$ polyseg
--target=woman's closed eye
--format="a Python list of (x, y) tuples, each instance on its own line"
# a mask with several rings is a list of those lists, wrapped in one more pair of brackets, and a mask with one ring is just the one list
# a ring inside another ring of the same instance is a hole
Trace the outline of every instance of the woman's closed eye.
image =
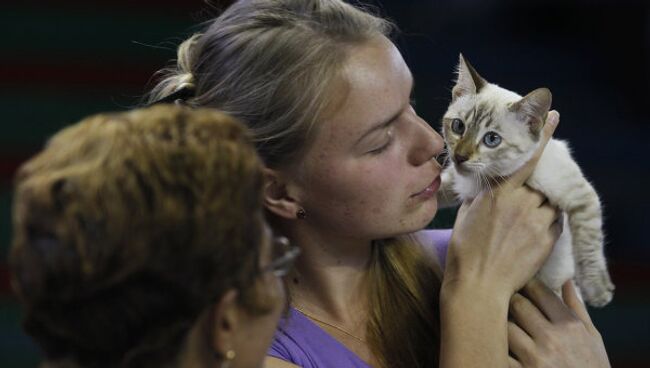
[(392, 130), (388, 130), (386, 134), (387, 138), (380, 146), (369, 151), (368, 152), (369, 154), (376, 155), (380, 154), (385, 151), (389, 148), (393, 140), (393, 134)]

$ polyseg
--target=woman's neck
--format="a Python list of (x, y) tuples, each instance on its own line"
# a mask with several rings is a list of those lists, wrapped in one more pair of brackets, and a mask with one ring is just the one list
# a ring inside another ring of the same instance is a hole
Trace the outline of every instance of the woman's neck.
[(365, 313), (367, 298), (367, 274), (371, 258), (371, 241), (366, 241), (329, 235), (324, 236), (308, 229), (295, 229), (289, 234), (293, 243), (299, 246), (302, 251), (295, 268), (288, 278), (289, 289), (293, 306), (328, 319), (330, 322), (348, 324), (356, 323), (365, 318)]

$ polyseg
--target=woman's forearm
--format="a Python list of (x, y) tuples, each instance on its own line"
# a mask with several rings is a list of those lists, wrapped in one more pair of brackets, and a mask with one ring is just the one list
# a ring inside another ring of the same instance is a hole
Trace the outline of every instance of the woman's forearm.
[(469, 367), (495, 367), (502, 368), (508, 366), (507, 318), (508, 314), (509, 296), (492, 293), (478, 285), (469, 283), (465, 285), (443, 285), (440, 296), (441, 334), (440, 367), (448, 368)]

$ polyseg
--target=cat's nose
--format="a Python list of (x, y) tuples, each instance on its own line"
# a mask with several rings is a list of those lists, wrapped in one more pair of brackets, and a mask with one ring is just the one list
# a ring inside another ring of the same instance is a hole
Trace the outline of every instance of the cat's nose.
[(469, 159), (469, 157), (467, 156), (461, 155), (459, 154), (455, 154), (453, 157), (454, 161), (457, 165), (461, 164)]

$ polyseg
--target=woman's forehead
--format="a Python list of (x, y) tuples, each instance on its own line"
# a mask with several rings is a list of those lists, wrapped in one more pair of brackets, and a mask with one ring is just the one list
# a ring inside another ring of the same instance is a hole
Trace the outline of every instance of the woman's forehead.
[(392, 116), (403, 107), (405, 100), (409, 98), (412, 81), (411, 73), (396, 47), (387, 38), (378, 38), (351, 49), (342, 74), (344, 81), (337, 86), (337, 92), (346, 97), (338, 110), (329, 116), (328, 123), (331, 135), (338, 136), (344, 140), (354, 140), (363, 134), (366, 130)]

